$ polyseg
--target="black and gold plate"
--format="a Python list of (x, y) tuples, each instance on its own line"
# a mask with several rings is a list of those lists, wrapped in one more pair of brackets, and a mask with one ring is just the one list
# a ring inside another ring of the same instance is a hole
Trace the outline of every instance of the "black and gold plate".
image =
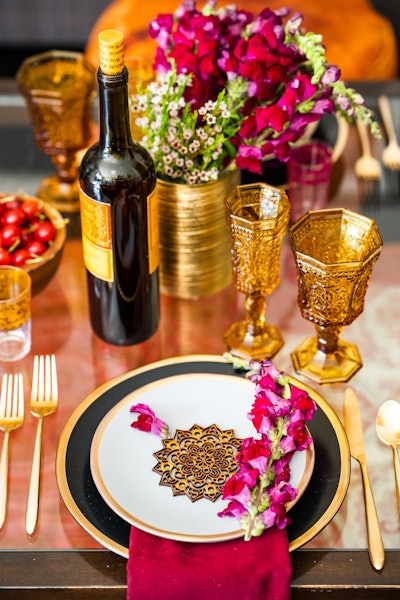
[[(100, 424), (109, 412), (127, 396), (155, 381), (186, 374), (214, 374), (242, 378), (242, 373), (235, 372), (232, 366), (221, 357), (205, 355), (195, 355), (163, 360), (126, 373), (109, 381), (98, 388), (79, 405), (68, 420), (61, 435), (57, 455), (56, 468), (59, 490), (67, 508), (80, 525), (95, 539), (105, 547), (124, 557), (128, 557), (130, 524), (113, 510), (100, 495), (93, 478), (90, 465), (92, 441)], [(327, 525), (337, 512), (346, 494), (350, 476), (350, 455), (346, 436), (340, 421), (334, 411), (320, 395), (300, 381), (292, 379), (294, 384), (307, 390), (318, 406), (312, 421), (307, 424), (313, 439), (314, 447), (314, 466), (310, 481), (297, 502), (290, 510), (291, 523), (288, 527), (289, 549), (293, 550), (308, 542)]]

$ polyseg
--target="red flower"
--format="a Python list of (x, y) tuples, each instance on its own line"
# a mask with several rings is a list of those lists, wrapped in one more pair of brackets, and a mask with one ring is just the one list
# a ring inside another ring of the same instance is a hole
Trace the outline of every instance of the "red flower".
[(131, 427), (138, 429), (145, 432), (151, 432), (163, 438), (166, 438), (170, 436), (167, 424), (158, 418), (157, 418), (155, 414), (147, 405), (138, 403), (130, 408), (130, 412), (135, 412), (139, 413), (137, 420), (131, 424)]

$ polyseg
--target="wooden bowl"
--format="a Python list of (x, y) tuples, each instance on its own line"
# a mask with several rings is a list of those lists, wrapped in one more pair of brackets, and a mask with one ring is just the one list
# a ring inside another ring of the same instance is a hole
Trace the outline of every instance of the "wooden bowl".
[(49, 247), (40, 257), (37, 261), (26, 263), (22, 268), (28, 272), (31, 278), (32, 287), (31, 292), (32, 296), (36, 295), (46, 287), (57, 271), (62, 255), (66, 239), (67, 231), (65, 220), (58, 210), (49, 204), (35, 197), (20, 193), (12, 194), (7, 194), (1, 193), (0, 198), (7, 196), (15, 196), (22, 201), (33, 200), (39, 202), (41, 208), (56, 228), (56, 234), (54, 239)]

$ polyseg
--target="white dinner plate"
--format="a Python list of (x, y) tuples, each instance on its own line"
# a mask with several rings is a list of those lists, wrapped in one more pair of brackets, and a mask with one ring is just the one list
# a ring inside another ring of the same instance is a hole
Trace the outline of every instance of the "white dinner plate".
[[(138, 403), (147, 404), (158, 417), (167, 423), (172, 437), (177, 429), (188, 430), (195, 424), (203, 428), (215, 423), (221, 430), (233, 429), (235, 437), (242, 438), (256, 435), (255, 430), (247, 415), (254, 401), (254, 383), (246, 379), (219, 374), (205, 373), (193, 373), (173, 376), (146, 385), (126, 396), (107, 413), (98, 426), (92, 441), (90, 453), (90, 466), (93, 479), (102, 498), (115, 513), (132, 525), (158, 536), (182, 541), (201, 542), (220, 541), (242, 537), (244, 532), (238, 528), (238, 520), (228, 517), (221, 518), (216, 514), (228, 504), (221, 497), (214, 502), (204, 498), (193, 503), (186, 495), (174, 496), (171, 487), (160, 485), (160, 475), (152, 470), (158, 462), (153, 453), (163, 448), (161, 439), (155, 435), (132, 428), (131, 424), (138, 416), (129, 412), (131, 406)], [(311, 477), (314, 461), (314, 449), (312, 444), (306, 451), (296, 452), (291, 461), (291, 485), (299, 489), (297, 497), (290, 507), (300, 498)]]

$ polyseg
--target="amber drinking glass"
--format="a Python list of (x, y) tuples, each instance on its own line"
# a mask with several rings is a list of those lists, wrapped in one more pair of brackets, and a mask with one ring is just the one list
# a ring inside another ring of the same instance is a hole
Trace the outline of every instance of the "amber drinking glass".
[(86, 148), (90, 142), (92, 122), (92, 96), (95, 84), (95, 69), (83, 57), (82, 53), (54, 50), (32, 56), (23, 61), (17, 73), (17, 80), (20, 91), (25, 100), (32, 123), (35, 142), (42, 152), (51, 157), (57, 173), (43, 179), (40, 183), (37, 195), (42, 199), (52, 204), (60, 211), (74, 212), (79, 210), (79, 199), (77, 179), (79, 163), (79, 152)]
[(245, 295), (245, 319), (233, 324), (225, 335), (224, 340), (226, 347), (231, 354), (240, 358), (257, 360), (273, 357), (283, 345), (283, 339), (278, 328), (266, 323), (265, 318), (266, 303), (265, 296), (270, 294), (278, 285), (280, 278), (280, 257), (283, 238), (286, 232), (289, 219), (290, 206), (286, 193), (282, 190), (263, 183), (255, 183), (236, 187), (225, 199), (226, 215), (231, 237), (231, 248), (233, 279), (236, 288)]
[(298, 287), (298, 302), (302, 316), (315, 324), (316, 337), (307, 337), (291, 354), (294, 367), (297, 372), (321, 384), (348, 381), (363, 365), (358, 349), (355, 345), (340, 339), (340, 335), (344, 327), (351, 324), (363, 311), (365, 297), (374, 265), (379, 256), (382, 244), (382, 240), (375, 222), (371, 219), (346, 209), (324, 209), (316, 211), (310, 211), (289, 228), (290, 241), (295, 258)]

